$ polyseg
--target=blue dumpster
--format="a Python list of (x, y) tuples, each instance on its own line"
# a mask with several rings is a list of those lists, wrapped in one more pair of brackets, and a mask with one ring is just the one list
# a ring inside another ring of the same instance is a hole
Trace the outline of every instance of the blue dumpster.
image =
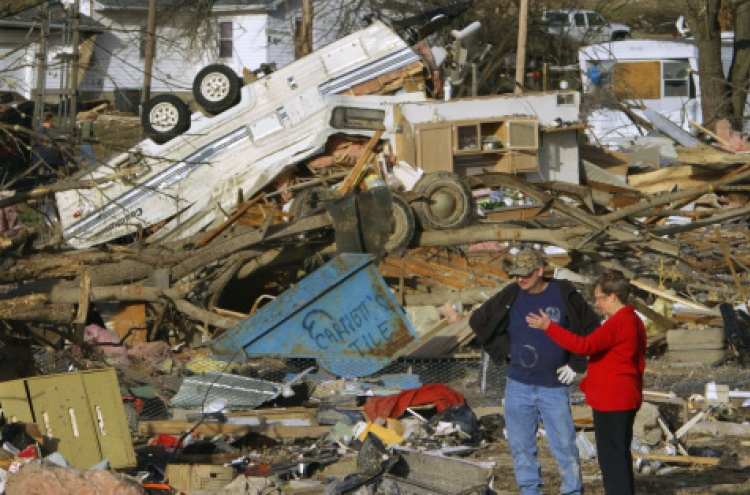
[(410, 345), (417, 340), (417, 335), (374, 265), (372, 256), (361, 254), (341, 254), (252, 315), (209, 342), (208, 346), (218, 359), (235, 360), (251, 357), (269, 356), (292, 358), (315, 358), (324, 369), (337, 375), (367, 376), (380, 370), (405, 352)]

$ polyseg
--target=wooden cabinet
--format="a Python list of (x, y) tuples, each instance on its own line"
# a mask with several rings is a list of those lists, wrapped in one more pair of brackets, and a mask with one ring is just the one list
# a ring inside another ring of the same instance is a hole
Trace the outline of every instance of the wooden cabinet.
[(472, 120), (434, 123), (415, 126), (417, 143), (417, 165), (427, 172), (442, 171), (452, 171), (461, 176), (480, 174), (485, 170), (514, 173), (538, 170), (538, 122), (535, 117), (515, 116), (490, 120)]

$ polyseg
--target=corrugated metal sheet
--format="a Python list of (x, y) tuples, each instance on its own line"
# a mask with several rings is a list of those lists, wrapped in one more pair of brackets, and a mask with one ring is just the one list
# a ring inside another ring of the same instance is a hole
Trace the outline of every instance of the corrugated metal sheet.
[(204, 375), (191, 376), (184, 380), (178, 392), (172, 399), (173, 406), (180, 408), (204, 407), (215, 400), (225, 400), (229, 409), (242, 409), (255, 408), (277, 397), (281, 390), (281, 386), (274, 383), (236, 375), (214, 372), (210, 372)]

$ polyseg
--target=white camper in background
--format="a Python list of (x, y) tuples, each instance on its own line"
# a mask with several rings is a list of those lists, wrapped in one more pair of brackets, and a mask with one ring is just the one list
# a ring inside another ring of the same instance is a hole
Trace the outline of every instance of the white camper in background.
[[(698, 49), (692, 39), (659, 40), (655, 39), (632, 39), (586, 46), (578, 51), (584, 91), (583, 113), (590, 127), (587, 132), (595, 143), (612, 147), (629, 143), (636, 136), (641, 135), (638, 129), (623, 111), (607, 108), (604, 104), (607, 98), (613, 98), (625, 103), (629, 100), (647, 107), (661, 114), (686, 130), (690, 131), (690, 120), (701, 122), (701, 98), (698, 72)], [(722, 40), (722, 61), (726, 75), (730, 67), (733, 48), (733, 33), (724, 33)], [(594, 65), (599, 65), (601, 77), (599, 84), (595, 84), (589, 75), (589, 69)], [(642, 111), (635, 109), (634, 113), (642, 117)]]

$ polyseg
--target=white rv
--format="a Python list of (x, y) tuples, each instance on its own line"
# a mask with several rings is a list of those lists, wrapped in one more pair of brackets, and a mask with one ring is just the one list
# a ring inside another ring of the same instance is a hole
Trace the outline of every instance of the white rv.
[[(379, 22), (243, 87), (234, 74), (218, 66), (210, 66), (198, 74), (194, 86), (200, 104), (214, 116), (198, 113), (189, 116), (183, 102), (172, 95), (157, 96), (143, 107), (144, 127), (152, 137), (79, 178), (100, 179), (124, 170), (134, 170), (95, 188), (66, 191), (55, 194), (65, 240), (75, 248), (87, 248), (154, 226), (151, 240), (182, 240), (224, 220), (237, 206), (238, 190), (248, 199), (271, 184), (285, 171), (321, 158), (331, 140), (362, 141), (382, 130), (383, 161), (412, 193), (408, 201), (394, 197), (392, 212), (395, 233), (403, 225), (409, 226), (398, 239), (390, 238), (391, 245), (405, 246), (411, 238), (416, 216), (426, 229), (453, 229), (467, 225), (475, 216), (472, 193), (460, 177), (491, 171), (532, 174), (534, 178), (578, 182), (577, 117), (579, 112), (579, 94), (571, 91), (544, 94), (497, 96), (447, 101), (427, 100), (423, 83), (413, 84), (413, 74), (423, 73), (426, 64), (396, 33)], [(452, 80), (461, 80), (457, 65), (464, 68), (469, 59), (462, 46), (478, 29), (477, 23), (452, 34), (456, 41), (450, 50), (460, 64), (449, 63)], [(369, 95), (366, 88), (386, 86), (399, 79), (409, 82), (393, 96)], [(340, 94), (354, 88), (356, 96)]]
[[(638, 128), (624, 112), (606, 107), (605, 102), (609, 97), (624, 102), (630, 101), (656, 111), (684, 129), (690, 131), (690, 120), (701, 122), (701, 99), (698, 70), (698, 50), (693, 39), (662, 40), (658, 39), (631, 39), (587, 46), (580, 49), (579, 58), (585, 99), (584, 110), (590, 128), (587, 132), (596, 143), (612, 147), (628, 143), (636, 136), (640, 135)], [(733, 33), (725, 33), (722, 38), (722, 62), (726, 76), (730, 67), (733, 48)], [(589, 69), (598, 64), (600, 76), (599, 84), (595, 84), (590, 75)], [(634, 114), (643, 117), (641, 110), (633, 109)]]

